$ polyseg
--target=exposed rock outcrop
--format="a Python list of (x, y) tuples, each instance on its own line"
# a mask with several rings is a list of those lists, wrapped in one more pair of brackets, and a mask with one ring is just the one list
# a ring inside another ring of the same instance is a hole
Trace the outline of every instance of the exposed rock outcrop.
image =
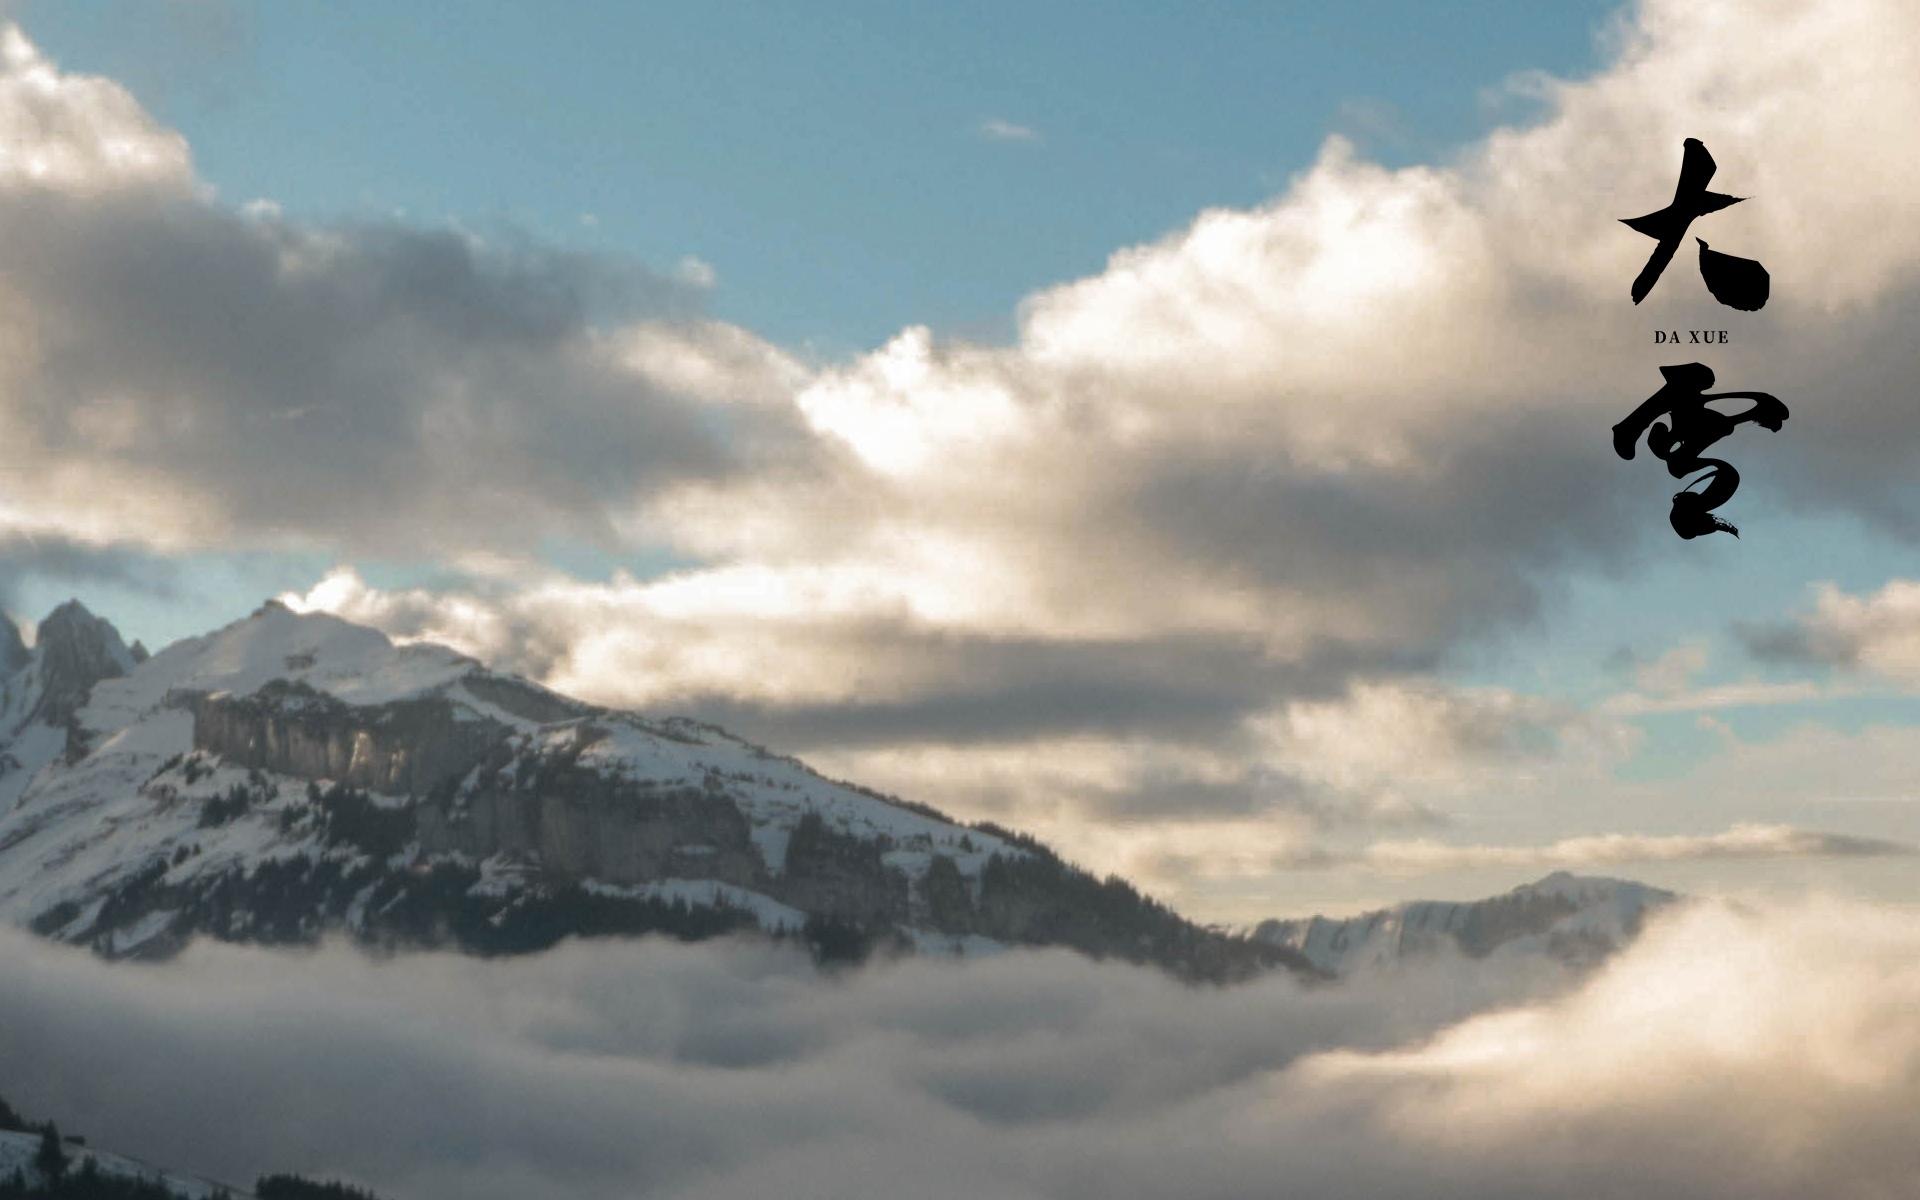
[(766, 887), (764, 865), (750, 841), (751, 826), (727, 795), (691, 786), (657, 787), (618, 780), (562, 762), (534, 760), (504, 774), (483, 769), (482, 780), (471, 792), (418, 806), (420, 844), (430, 852), (456, 852), (480, 861), (499, 855), (537, 861), (544, 870), (572, 879), (595, 879), (618, 886), (665, 878), (703, 878), (755, 889)]
[(422, 796), (463, 777), (507, 732), (505, 727), (484, 719), (457, 719), (453, 704), (439, 696), (366, 707), (351, 706), (302, 684), (280, 681), (250, 696), (187, 694), (175, 699), (193, 711), (193, 746), (239, 765), (309, 780), (331, 780), (385, 794)]

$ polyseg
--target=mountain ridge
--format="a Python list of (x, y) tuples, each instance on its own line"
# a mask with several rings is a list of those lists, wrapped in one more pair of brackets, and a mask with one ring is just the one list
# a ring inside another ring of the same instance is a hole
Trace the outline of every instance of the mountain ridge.
[(427, 642), (397, 645), (377, 630), (270, 601), (243, 619), (139, 659), (109, 625), (72, 603), (4, 684), (13, 721), (0, 725), (0, 916), (110, 956), (167, 956), (195, 937), (304, 944), (336, 931), (384, 948), (443, 945), (486, 954), (536, 949), (564, 936), (656, 932), (691, 938), (750, 931), (804, 940), (825, 958), (859, 957), (880, 945), (974, 954), (1016, 945), (1053, 945), (1154, 963), (1191, 978), (1226, 979), (1277, 966), (1314, 973), (1293, 950), (1195, 926), (1115, 878), (1095, 880), (1032, 839), (845, 784), (703, 722), (591, 706)]
[(1253, 939), (1299, 952), (1320, 969), (1336, 976), (1414, 959), (1452, 954), (1476, 960), (1497, 955), (1539, 954), (1577, 968), (1599, 961), (1636, 935), (1647, 914), (1682, 899), (1678, 894), (1630, 880), (1577, 875), (1561, 870), (1501, 894), (1473, 901), (1409, 901), (1344, 918), (1312, 917), (1263, 920), (1249, 932)]

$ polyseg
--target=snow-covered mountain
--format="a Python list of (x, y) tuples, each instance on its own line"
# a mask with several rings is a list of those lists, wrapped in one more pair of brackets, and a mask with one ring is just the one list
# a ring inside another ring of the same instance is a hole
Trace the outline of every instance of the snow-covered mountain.
[(64, 750), (67, 728), (97, 682), (131, 672), (146, 656), (144, 649), (128, 648), (112, 625), (95, 617), (76, 601), (57, 608), (38, 627), (34, 647), (28, 651), (10, 620), (0, 615), (0, 812), (11, 809), (33, 777)]
[(1606, 956), (1635, 936), (1648, 912), (1678, 899), (1675, 893), (1627, 880), (1578, 876), (1559, 871), (1504, 894), (1473, 902), (1415, 901), (1347, 918), (1319, 917), (1264, 921), (1252, 931), (1255, 939), (1299, 952), (1319, 969), (1336, 975), (1417, 957), (1450, 954), (1479, 958), (1497, 955), (1545, 955), (1572, 965), (1586, 965)]
[(432, 644), (395, 645), (375, 630), (270, 602), (242, 621), (146, 657), (74, 602), (50, 616), (26, 654), (0, 647), (14, 667), (0, 707), (0, 917), (111, 955), (167, 955), (195, 935), (265, 942), (309, 942), (336, 928), (380, 946), (451, 945), (486, 954), (539, 948), (567, 935), (663, 932), (691, 938), (743, 929), (804, 936), (824, 953), (859, 952), (878, 941), (970, 954), (1018, 943), (1061, 945), (1159, 963), (1188, 975), (1217, 978), (1304, 960), (1285, 947), (1200, 929), (1118, 883), (1093, 880), (1031, 840), (837, 782), (705, 723), (594, 708)]

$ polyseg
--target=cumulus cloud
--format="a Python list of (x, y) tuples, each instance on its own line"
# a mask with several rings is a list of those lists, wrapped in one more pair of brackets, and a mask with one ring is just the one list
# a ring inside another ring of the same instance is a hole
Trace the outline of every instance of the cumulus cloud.
[[(1120, 678), (1149, 692), (1159, 646), (1236, 662), (1208, 704), (1177, 682), (1156, 710), (1217, 714), (1226, 727), (1286, 696), (1337, 694), (1351, 678), (1429, 669), (1463, 641), (1541, 612), (1541, 582), (1574, 561), (1625, 561), (1646, 538), (1662, 537), (1663, 488), (1609, 457), (1603, 431), (1658, 379), (1621, 350), (1646, 344), (1649, 326), (1718, 322), (1718, 309), (1681, 273), (1642, 312), (1621, 301), (1643, 247), (1611, 219), (1670, 193), (1681, 137), (1704, 136), (1753, 202), (1720, 215), (1723, 243), (1768, 261), (1783, 286), (1752, 330), (1740, 365), (1786, 396), (1818, 372), (1825, 420), (1795, 431), (1795, 468), (1762, 445), (1751, 475), (1900, 526), (1905, 500), (1878, 371), (1913, 365), (1903, 333), (1920, 241), (1895, 234), (1863, 247), (1848, 230), (1881, 226), (1920, 180), (1865, 127), (1844, 138), (1806, 114), (1845, 100), (1877, 122), (1920, 111), (1920, 88), (1904, 65), (1920, 31), (1897, 5), (1647, 4), (1612, 66), (1587, 81), (1537, 83), (1544, 115), (1534, 126), (1501, 130), (1447, 165), (1384, 169), (1336, 137), (1284, 193), (1254, 210), (1212, 210), (1159, 242), (1117, 252), (1103, 272), (1029, 296), (1012, 345), (979, 345), (910, 327), (871, 354), (818, 371), (793, 396), (812, 456), (783, 475), (675, 481), (646, 508), (644, 526), (702, 565), (674, 583), (732, 643), (779, 647), (775, 653), (704, 657), (702, 682), (741, 699), (775, 686), (805, 695), (829, 689), (849, 637), (899, 671), (941, 674), (954, 656), (986, 662), (1009, 646), (1018, 662), (960, 708), (1013, 710), (1071, 657), (1121, 665), (1136, 647), (1144, 661)], [(1140, 709), (1093, 703), (1083, 720), (1125, 730)], [(941, 705), (911, 715), (926, 738), (943, 737)], [(1094, 697), (1106, 675), (1066, 691)], [(953, 675), (970, 698), (979, 676)]]
[(1507, 777), (1516, 769), (1574, 758), (1604, 761), (1623, 753), (1634, 742), (1632, 731), (1567, 705), (1503, 688), (1452, 688), (1418, 680), (1356, 684), (1339, 700), (1294, 703), (1265, 722), (1280, 756), (1328, 787), (1341, 791), (1401, 796), (1409, 802), (1419, 796), (1441, 797), (1468, 787), (1485, 786), (1491, 776)]
[[(373, 242), (267, 221), (255, 229), (206, 204), (192, 256), (151, 226), (127, 231), (144, 258), (188, 275), (127, 279), (96, 269), (66, 290), (83, 311), (129, 296), (108, 335), (172, 309), (267, 313), (223, 343), (168, 327), (130, 347), (170, 385), (130, 385), (131, 368), (75, 386), (89, 414), (58, 429), (98, 458), (118, 438), (163, 455), (183, 439), (202, 392), (239, 393), (220, 417), (324, 416), (314, 396), (375, 395), (348, 414), (374, 443), (410, 431), (386, 410), (441, 423), (439, 448), (404, 436), (394, 457), (503, 462), (514, 511), (456, 489), (472, 518), (442, 513), (467, 540), (528, 538), (554, 509), (632, 532), (604, 510), (662, 491), (643, 525), (699, 554), (781, 575), (902, 576), (868, 603), (911, 606), (949, 633), (1025, 631), (1053, 638), (1190, 631), (1250, 637), (1283, 659), (1331, 642), (1356, 655), (1430, 657), (1453, 638), (1535, 609), (1534, 571), (1571, 553), (1620, 552), (1644, 525), (1619, 467), (1593, 451), (1592, 422), (1631, 394), (1609, 340), (1643, 342), (1648, 314), (1619, 311), (1617, 280), (1641, 247), (1590, 208), (1664, 194), (1681, 131), (1712, 136), (1725, 170), (1765, 200), (1722, 215), (1737, 243), (1798, 282), (1774, 302), (1803, 328), (1845, 305), (1849, 322), (1905, 284), (1920, 253), (1895, 237), (1864, 251), (1850, 235), (1909, 194), (1908, 167), (1870, 137), (1835, 138), (1790, 98), (1846, 99), (1892, 123), (1916, 107), (1901, 10), (1861, 0), (1853, 5), (1779, 5), (1760, 18), (1736, 5), (1649, 4), (1612, 67), (1591, 80), (1540, 85), (1548, 112), (1536, 127), (1502, 130), (1449, 166), (1385, 170), (1336, 139), (1285, 193), (1253, 211), (1213, 211), (1160, 243), (1119, 252), (1104, 273), (1031, 296), (1012, 347), (943, 343), (921, 329), (803, 386), (796, 403), (814, 438), (809, 469), (776, 481), (730, 474), (738, 439), (706, 440), (707, 424), (592, 354), (573, 265), (544, 256), (500, 263), (458, 242), (391, 231)], [(45, 81), (33, 95), (62, 118), (23, 127), (82, 166), (53, 178), (110, 179), (107, 145), (175, 146), (122, 182), (193, 191), (184, 150), (111, 83), (55, 74), (27, 48), (12, 69)], [(249, 493), (213, 510), (277, 513), (279, 527), (356, 528), (339, 505), (301, 505), (300, 468), (320, 448), (365, 481), (341, 445), (268, 441), (255, 454), (285, 471), (290, 500)], [(364, 322), (429, 335), (393, 348), (334, 312), (357, 297), (376, 301)], [(578, 399), (547, 429), (507, 398)], [(450, 480), (431, 471), (402, 493), (430, 511)], [(297, 360), (249, 367), (248, 345), (301, 347)], [(1682, 279), (1657, 318), (1692, 315)], [(419, 517), (375, 470), (386, 510)], [(444, 398), (423, 414), (393, 399), (403, 392)], [(217, 379), (166, 358), (230, 364)], [(1839, 419), (1808, 436), (1852, 437)], [(376, 370), (395, 351), (403, 379)], [(1811, 181), (1849, 178), (1841, 193)], [(1886, 439), (1848, 441), (1864, 454)]]
[(1740, 631), (1749, 648), (1763, 658), (1816, 664), (1859, 671), (1905, 685), (1920, 683), (1920, 582), (1896, 578), (1867, 596), (1850, 594), (1829, 583), (1817, 587), (1814, 608), (1791, 623), (1743, 626)]
[(108, 79), (61, 76), (16, 26), (0, 29), (0, 180), (10, 187), (45, 187), (83, 193), (151, 185), (174, 189), (188, 182), (191, 160), (185, 138), (155, 122), (131, 95)]
[(1151, 972), (1055, 954), (1018, 954), (961, 964), (917, 960), (822, 980), (800, 958), (756, 948), (636, 943), (569, 944), (538, 958), (487, 962), (429, 955), (377, 963), (338, 947), (298, 956), (207, 944), (168, 966), (132, 968), (1, 933), (0, 1046), (9, 1098), (121, 1150), (240, 1181), (267, 1167), (340, 1175), (411, 1197), (836, 1195), (995, 1196), (1392, 1197), (1870, 1197), (1898, 1194), (1920, 1168), (1909, 1121), (1920, 1095), (1920, 929), (1905, 912), (1816, 902), (1795, 907), (1695, 905), (1655, 919), (1636, 945), (1584, 981), (1528, 967), (1418, 970), (1306, 989), (1283, 977), (1229, 989), (1188, 989)]
[(513, 241), (389, 224), (318, 226), (286, 219), (272, 205), (226, 206), (196, 176), (185, 144), (113, 81), (60, 73), (13, 27), (0, 40), (0, 424), (0, 531), (161, 548), (306, 547), (352, 553), (525, 552), (551, 536), (613, 545), (637, 497), (686, 476), (726, 478), (799, 428), (762, 398), (789, 390), (804, 373), (793, 359), (735, 329), (699, 318), (687, 286), (630, 266)]

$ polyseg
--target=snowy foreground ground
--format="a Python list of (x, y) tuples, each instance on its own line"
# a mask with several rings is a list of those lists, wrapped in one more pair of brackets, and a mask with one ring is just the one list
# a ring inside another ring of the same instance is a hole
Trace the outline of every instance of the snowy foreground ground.
[(403, 1200), (537, 1196), (1292, 1197), (1886, 1197), (1907, 1195), (1920, 1172), (1920, 920), (1911, 912), (1818, 900), (1787, 907), (1679, 904), (1660, 912), (1633, 946), (1584, 978), (1537, 957), (1490, 964), (1431, 958), (1308, 987), (1280, 975), (1235, 988), (1188, 988), (1155, 971), (1096, 963), (1065, 952), (1015, 952), (972, 963), (915, 959), (824, 978), (799, 956), (762, 945), (574, 942), (526, 959), (483, 961), (436, 954), (377, 961), (341, 945), (301, 954), (207, 943), (164, 965), (117, 964), (14, 933), (0, 935), (0, 1056), (15, 1103), (91, 1134), (93, 1143), (215, 1178), (247, 1180), (266, 1167), (350, 1178)]

